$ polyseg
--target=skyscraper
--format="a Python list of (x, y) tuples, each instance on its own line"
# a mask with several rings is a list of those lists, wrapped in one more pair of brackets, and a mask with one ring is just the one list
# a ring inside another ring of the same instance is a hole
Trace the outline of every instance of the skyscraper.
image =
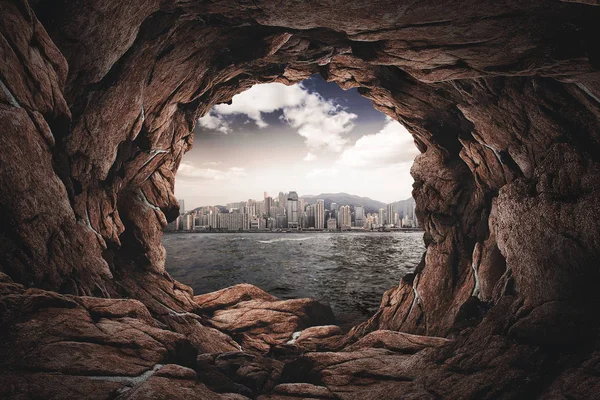
[(271, 209), (273, 206), (273, 198), (271, 197), (266, 197), (264, 201), (265, 203), (265, 213), (266, 213), (268, 217), (273, 217), (275, 216), (271, 214)]
[(315, 229), (324, 229), (325, 219), (325, 215), (324, 200), (320, 199), (318, 199), (316, 204), (315, 211)]
[(287, 220), (285, 215), (283, 214), (277, 214), (276, 217), (276, 227), (279, 228), (283, 228), (287, 227)]
[(364, 207), (362, 206), (355, 206), (354, 211), (355, 209), (355, 227), (363, 227), (364, 221)]
[(298, 194), (294, 191), (290, 191), (287, 197), (287, 210), (286, 208), (287, 216), (287, 227), (293, 229), (297, 229), (299, 221), (298, 216)]
[(183, 215), (185, 212), (185, 204), (183, 199), (178, 199), (179, 209), (180, 215)]
[(350, 229), (351, 225), (351, 221), (350, 206), (346, 205), (339, 207), (338, 215), (339, 213), (338, 219), (338, 223), (341, 230), (343, 230)]
[(394, 225), (395, 221), (394, 220), (394, 216), (393, 203), (392, 205), (391, 203), (387, 205), (387, 224), (390, 225)]
[(316, 205), (310, 205), (306, 207), (307, 220), (308, 218), (307, 224), (309, 228), (315, 228), (315, 225)]
[(337, 203), (333, 202), (332, 201), (330, 208), (332, 215), (334, 218), (338, 218), (338, 214), (339, 206)]
[(246, 213), (250, 215), (250, 217), (253, 217), (257, 215), (257, 205), (255, 200), (251, 199), (249, 199), (246, 204)]
[(282, 192), (279, 192), (278, 199), (280, 208), (281, 207), (286, 207), (287, 194)]
[(384, 208), (380, 208), (378, 214), (378, 223), (381, 227), (382, 226), (385, 224), (385, 215), (384, 217), (385, 212)]

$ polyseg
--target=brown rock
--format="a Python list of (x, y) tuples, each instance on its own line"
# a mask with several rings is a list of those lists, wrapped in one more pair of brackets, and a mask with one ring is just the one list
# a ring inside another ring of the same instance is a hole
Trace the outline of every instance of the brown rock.
[(298, 399), (331, 399), (335, 398), (331, 392), (325, 387), (304, 383), (293, 383), (289, 384), (281, 384), (276, 386), (273, 391), (273, 394), (259, 397), (258, 400), (275, 400)]
[[(596, 288), (600, 247), (598, 191), (600, 187), (600, 62), (597, 1), (464, 1), (453, 4), (436, 1), (333, 1), (328, 3), (219, 0), (210, 2), (128, 1), (63, 2), (2, 0), (0, 6), (0, 214), (0, 388), (2, 397), (95, 398), (239, 398), (239, 394), (218, 394), (197, 381), (156, 375), (166, 363), (201, 370), (198, 353), (209, 353), (212, 360), (242, 344), (244, 350), (276, 356), (280, 350), (287, 363), (279, 383), (308, 384), (325, 388), (339, 398), (598, 398), (598, 322), (593, 318), (600, 303)], [(165, 252), (160, 242), (162, 228), (179, 213), (174, 193), (175, 175), (184, 153), (192, 147), (194, 122), (214, 105), (259, 82), (295, 83), (317, 72), (346, 89), (356, 88), (380, 110), (405, 125), (421, 152), (412, 169), (417, 212), (427, 247), (422, 263), (384, 296), (378, 313), (346, 336), (306, 336), (305, 347), (286, 345), (295, 331), (332, 322), (330, 311), (312, 300), (280, 301), (254, 287), (236, 287), (194, 299), (191, 289), (172, 280), (164, 270)], [(271, 376), (261, 388), (265, 361), (231, 361), (235, 371), (213, 365), (225, 384), (218, 390), (258, 395), (232, 379), (249, 379), (255, 389), (282, 397), (313, 396), (314, 387), (293, 386), (271, 391), (276, 379)], [(378, 330), (453, 337), (453, 341), (438, 347), (441, 339), (420, 339)]]
[(233, 286), (214, 293), (194, 297), (199, 303), (198, 312), (210, 312), (210, 321), (213, 326), (231, 335), (241, 346), (243, 350), (267, 353), (272, 345), (282, 344), (292, 339), (293, 333), (310, 326), (326, 324), (333, 321), (333, 314), (330, 308), (310, 299), (300, 299), (281, 301), (254, 286), (245, 284)]
[(354, 351), (366, 348), (382, 348), (397, 352), (412, 354), (429, 347), (439, 347), (444, 345), (450, 343), (450, 340), (443, 338), (428, 336), (423, 336), (413, 335), (401, 332), (382, 330), (377, 330), (365, 336), (356, 342), (342, 350), (345, 351)]

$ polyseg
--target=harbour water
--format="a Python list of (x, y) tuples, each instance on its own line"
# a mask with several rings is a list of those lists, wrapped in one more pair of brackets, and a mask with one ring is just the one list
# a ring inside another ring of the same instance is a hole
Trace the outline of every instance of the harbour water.
[(413, 270), (419, 262), (425, 249), (421, 232), (363, 232), (335, 233), (170, 233), (164, 235), (163, 243), (167, 251), (166, 268), (175, 279), (192, 287), (196, 294), (202, 294), (240, 283), (251, 283), (282, 299), (309, 297), (331, 305), (338, 324), (345, 329), (367, 320), (379, 307), (383, 293), (398, 283), (402, 277)]

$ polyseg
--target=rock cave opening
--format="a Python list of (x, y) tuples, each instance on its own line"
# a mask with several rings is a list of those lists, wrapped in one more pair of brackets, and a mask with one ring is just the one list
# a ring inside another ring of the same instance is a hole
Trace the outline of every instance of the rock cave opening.
[[(598, 70), (600, 8), (595, 0), (476, 1), (442, 2), (371, 1), (291, 2), (218, 0), (211, 2), (146, 1), (128, 4), (112, 0), (69, 2), (2, 0), (0, 18), (0, 143), (0, 322), (0, 398), (119, 398), (275, 399), (596, 398), (600, 392), (600, 353), (597, 282), (600, 253), (600, 76)], [(344, 88), (355, 88), (382, 112), (403, 124), (412, 135), (420, 153), (412, 169), (417, 218), (424, 230), (426, 253), (416, 269), (387, 291), (373, 317), (344, 334), (332, 324), (331, 310), (311, 299), (280, 300), (250, 284), (198, 296), (166, 272), (161, 230), (180, 213), (173, 185), (184, 153), (192, 147), (194, 123), (214, 106), (261, 82), (297, 83), (317, 73)]]
[[(278, 83), (262, 83), (234, 96), (229, 102), (214, 106), (194, 127), (194, 147), (184, 155), (175, 178), (174, 191), (180, 207), (180, 216), (166, 226), (162, 242), (166, 250), (165, 268), (174, 279), (191, 287), (197, 296), (242, 283), (252, 284), (281, 299), (312, 298), (331, 307), (337, 324), (345, 331), (367, 320), (378, 310), (383, 293), (418, 266), (424, 252), (423, 231), (417, 228), (410, 170), (418, 151), (410, 134), (401, 124), (373, 108), (372, 103), (353, 88), (344, 90), (317, 74), (305, 80), (288, 86)], [(289, 211), (287, 190), (299, 197), (291, 201), (294, 211)]]

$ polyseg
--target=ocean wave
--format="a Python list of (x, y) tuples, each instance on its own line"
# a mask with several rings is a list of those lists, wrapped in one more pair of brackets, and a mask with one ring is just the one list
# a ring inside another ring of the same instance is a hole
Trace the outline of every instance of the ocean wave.
[(311, 237), (289, 238), (285, 237), (286, 238), (279, 238), (268, 240), (258, 240), (259, 243), (263, 243), (267, 244), (279, 242), (290, 241), (303, 241), (313, 239), (313, 237)]

